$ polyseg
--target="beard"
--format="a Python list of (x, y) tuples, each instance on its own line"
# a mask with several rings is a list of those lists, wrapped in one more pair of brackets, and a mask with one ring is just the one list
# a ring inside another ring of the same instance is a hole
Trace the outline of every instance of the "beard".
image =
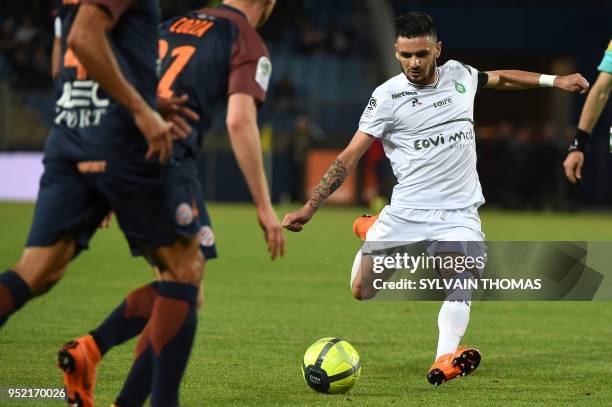
[(435, 59), (427, 70), (419, 69), (414, 70), (406, 69), (402, 66), (402, 70), (409, 81), (415, 84), (421, 85), (425, 85), (430, 84), (436, 68), (437, 66)]

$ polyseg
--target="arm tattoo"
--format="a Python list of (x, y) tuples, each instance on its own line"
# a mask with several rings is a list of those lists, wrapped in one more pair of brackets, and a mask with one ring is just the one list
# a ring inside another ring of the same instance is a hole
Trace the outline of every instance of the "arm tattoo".
[(309, 205), (315, 209), (318, 209), (324, 200), (325, 200), (342, 185), (347, 176), (347, 170), (345, 165), (337, 158), (328, 169), (324, 175), (311, 196), (308, 201)]

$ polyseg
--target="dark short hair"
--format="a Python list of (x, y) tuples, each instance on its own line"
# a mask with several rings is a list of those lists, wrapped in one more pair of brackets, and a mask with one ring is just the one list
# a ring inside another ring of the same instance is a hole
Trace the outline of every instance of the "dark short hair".
[(424, 12), (409, 12), (407, 13), (396, 17), (395, 22), (396, 38), (401, 37), (412, 38), (430, 36), (435, 39), (437, 39), (437, 32), (432, 18)]

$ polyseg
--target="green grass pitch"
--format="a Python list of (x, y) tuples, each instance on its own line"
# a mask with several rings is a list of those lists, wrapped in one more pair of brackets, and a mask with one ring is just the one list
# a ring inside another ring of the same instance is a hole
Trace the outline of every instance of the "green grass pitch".
[[(353, 218), (362, 212), (357, 208), (323, 208), (301, 234), (287, 234), (286, 258), (273, 262), (269, 261), (252, 206), (216, 204), (210, 207), (221, 257), (208, 265), (206, 279), (206, 303), (199, 315), (198, 333), (182, 389), (182, 402), (184, 406), (221, 405), (344, 405), (439, 405), (469, 406), (524, 405), (612, 405), (612, 308), (610, 303), (473, 303), (470, 326), (463, 342), (480, 347), (484, 360), (474, 374), (434, 388), (425, 379), (436, 348), (438, 302), (357, 302), (351, 298), (348, 284), (350, 267), (359, 243), (350, 231)], [(142, 260), (132, 259), (115, 223), (111, 229), (98, 232), (90, 249), (74, 262), (64, 280), (47, 295), (30, 303), (0, 331), (0, 387), (60, 388), (61, 374), (54, 366), (55, 352), (61, 344), (94, 328), (132, 288), (152, 280), (152, 273)], [(488, 239), (506, 240), (612, 240), (612, 214), (553, 214), (503, 213), (483, 210), (483, 227)], [(349, 394), (333, 396), (317, 394), (307, 387), (300, 375), (300, 363), (304, 350), (314, 341), (325, 336), (339, 336), (351, 342), (360, 353), (363, 369), (361, 379)], [(1, 204), (0, 209), (0, 264), (4, 267), (16, 261), (28, 231), (33, 206), (25, 204)], [(110, 351), (100, 366), (96, 391), (97, 405), (107, 406), (113, 401), (131, 364), (134, 341)], [(60, 405), (57, 401), (0, 401), (0, 406)]]

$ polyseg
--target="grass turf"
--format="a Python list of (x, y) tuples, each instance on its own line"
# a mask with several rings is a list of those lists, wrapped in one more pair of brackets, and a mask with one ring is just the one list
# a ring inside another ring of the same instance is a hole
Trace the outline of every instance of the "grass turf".
[[(612, 405), (612, 332), (610, 303), (551, 303), (487, 302), (473, 304), (472, 317), (464, 342), (480, 347), (484, 361), (473, 375), (434, 388), (424, 379), (436, 350), (438, 302), (356, 302), (351, 298), (348, 285), (350, 266), (359, 244), (349, 231), (359, 208), (324, 208), (301, 234), (287, 234), (287, 252), (284, 260), (269, 262), (252, 207), (243, 205), (210, 205), (221, 258), (208, 264), (206, 280), (206, 303), (199, 315), (198, 333), (182, 389), (183, 406), (218, 405), (473, 405)], [(30, 303), (0, 330), (0, 388), (60, 388), (61, 374), (54, 366), (55, 352), (62, 343), (95, 327), (122, 299), (130, 289), (150, 281), (153, 276), (143, 261), (131, 258), (116, 223), (109, 231), (100, 231), (92, 242), (92, 249), (75, 260), (63, 281), (48, 294)], [(505, 213), (482, 211), (483, 227), (488, 239), (501, 240), (612, 240), (612, 214), (580, 214)], [(310, 391), (299, 374), (302, 353), (316, 339), (334, 335), (350, 341), (362, 355), (362, 377), (353, 390), (346, 395), (328, 396)], [(0, 204), (0, 264), (8, 265), (16, 261), (29, 228), (33, 206), (25, 204)], [(97, 405), (109, 405), (118, 392), (130, 366), (134, 341), (110, 351), (100, 366), (96, 391)], [(8, 401), (0, 395), (0, 406), (59, 405), (58, 401)]]

